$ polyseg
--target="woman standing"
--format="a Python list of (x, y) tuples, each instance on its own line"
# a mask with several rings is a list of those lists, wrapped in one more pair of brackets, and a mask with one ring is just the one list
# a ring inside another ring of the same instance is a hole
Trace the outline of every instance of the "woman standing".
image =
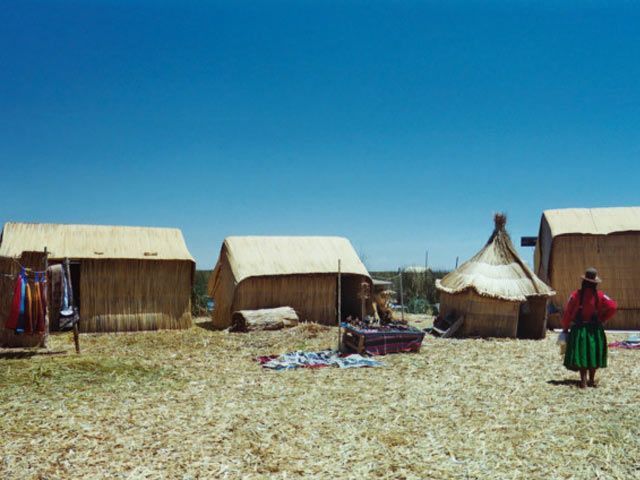
[[(565, 367), (571, 370), (579, 370), (581, 379), (580, 388), (595, 387), (595, 375), (597, 368), (605, 368), (607, 364), (607, 342), (603, 324), (616, 313), (616, 303), (602, 292), (597, 290), (597, 286), (601, 281), (595, 268), (588, 268), (582, 278), (582, 288), (572, 293), (562, 319), (563, 331), (568, 334), (567, 345), (564, 361)], [(587, 383), (587, 370), (589, 374), (589, 379)]]

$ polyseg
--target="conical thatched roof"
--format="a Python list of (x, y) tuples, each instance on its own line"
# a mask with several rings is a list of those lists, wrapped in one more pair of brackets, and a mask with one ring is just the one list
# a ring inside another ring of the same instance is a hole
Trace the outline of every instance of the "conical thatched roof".
[(524, 302), (529, 296), (551, 296), (556, 293), (539, 279), (520, 258), (512, 244), (509, 236), (505, 229), (506, 217), (501, 214), (496, 214), (494, 218), (495, 222), (495, 229), (487, 243), (475, 256), (455, 270), (436, 282), (436, 287), (441, 291), (452, 294), (460, 293), (468, 289), (474, 289), (479, 295), (511, 301), (519, 301)]

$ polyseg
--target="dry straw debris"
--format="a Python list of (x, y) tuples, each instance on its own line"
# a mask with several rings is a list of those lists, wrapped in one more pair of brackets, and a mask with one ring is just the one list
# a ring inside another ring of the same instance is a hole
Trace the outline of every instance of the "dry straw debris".
[[(640, 392), (635, 381), (640, 373), (639, 351), (610, 350), (610, 368), (601, 372), (599, 389), (578, 390), (576, 374), (563, 369), (553, 334), (541, 341), (425, 338), (421, 353), (389, 355), (383, 359), (389, 366), (375, 369), (320, 369), (272, 371), (262, 370), (251, 357), (302, 349), (322, 349), (336, 345), (337, 329), (308, 323), (286, 330), (243, 334), (209, 330), (210, 319), (201, 319), (190, 330), (82, 336), (83, 354), (76, 356), (68, 333), (51, 338), (52, 355), (32, 354), (27, 351), (0, 350), (0, 430), (2, 434), (0, 477), (10, 479), (120, 479), (307, 478), (460, 479), (637, 478), (640, 473), (640, 423), (637, 419)], [(609, 340), (623, 339), (627, 335), (618, 333)]]

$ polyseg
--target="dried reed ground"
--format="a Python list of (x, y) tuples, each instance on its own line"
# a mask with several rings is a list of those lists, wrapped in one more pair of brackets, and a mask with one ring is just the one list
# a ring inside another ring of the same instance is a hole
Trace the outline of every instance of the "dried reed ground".
[[(0, 349), (0, 436), (0, 479), (23, 479), (394, 478), (543, 478), (640, 478), (640, 393), (637, 382), (640, 371), (640, 351), (610, 349), (610, 367), (601, 372), (599, 389), (578, 390), (576, 374), (563, 369), (553, 335), (542, 341), (494, 340), (442, 340), (426, 336), (421, 353), (381, 356), (387, 368), (264, 371), (250, 357), (301, 349), (319, 349), (336, 346), (336, 329), (309, 324), (283, 331), (243, 334), (211, 331), (205, 318), (190, 330), (127, 334), (81, 335), (83, 354), (75, 356), (70, 334), (52, 337), (51, 348), (66, 355), (37, 355), (20, 360), (14, 351)], [(609, 340), (624, 339), (627, 334), (610, 335)]]

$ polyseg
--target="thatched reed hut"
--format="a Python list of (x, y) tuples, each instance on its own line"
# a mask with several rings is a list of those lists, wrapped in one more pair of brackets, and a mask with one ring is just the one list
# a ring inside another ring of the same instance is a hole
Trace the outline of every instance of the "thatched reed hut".
[(555, 293), (535, 275), (520, 258), (512, 244), (509, 236), (505, 229), (506, 217), (496, 213), (494, 231), (485, 246), (472, 258), (455, 270), (436, 282), (436, 286), (440, 293), (440, 316), (464, 315), (464, 322), (457, 334), (463, 336), (544, 338), (546, 330), (546, 306), (548, 298)]
[(558, 293), (550, 300), (558, 313), (550, 315), (549, 322), (552, 327), (561, 327), (561, 310), (565, 307), (571, 292), (580, 287), (580, 278), (588, 267), (596, 267), (603, 282), (601, 288), (618, 303), (618, 312), (607, 324), (607, 328), (618, 329), (640, 329), (640, 207), (617, 207), (612, 208), (579, 208), (547, 210), (543, 212), (534, 255), (534, 269), (538, 276), (550, 285)]
[[(36, 270), (44, 270), (44, 248), (47, 247), (49, 264), (61, 263), (65, 258), (69, 259), (74, 296), (79, 307), (81, 332), (114, 332), (184, 328), (191, 326), (190, 295), (196, 263), (187, 249), (182, 233), (178, 229), (118, 226), (76, 225), (24, 223), (5, 223), (0, 240), (0, 272), (14, 274), (21, 272), (18, 264)], [(30, 342), (26, 335), (19, 339), (10, 331), (3, 331), (13, 292), (13, 279), (3, 276), (0, 280), (0, 331), (4, 336), (3, 344)]]
[[(327, 325), (336, 325), (338, 260), (341, 260), (341, 293), (343, 318), (349, 315), (361, 317), (361, 300), (357, 294), (364, 282), (371, 288), (371, 278), (348, 239), (337, 237), (253, 236), (232, 236), (224, 240), (217, 264), (209, 279), (208, 290), (214, 301), (213, 325), (219, 329), (231, 326), (233, 311), (291, 306), (297, 312), (301, 321), (311, 321)], [(371, 311), (370, 300), (367, 300), (367, 310)]]

